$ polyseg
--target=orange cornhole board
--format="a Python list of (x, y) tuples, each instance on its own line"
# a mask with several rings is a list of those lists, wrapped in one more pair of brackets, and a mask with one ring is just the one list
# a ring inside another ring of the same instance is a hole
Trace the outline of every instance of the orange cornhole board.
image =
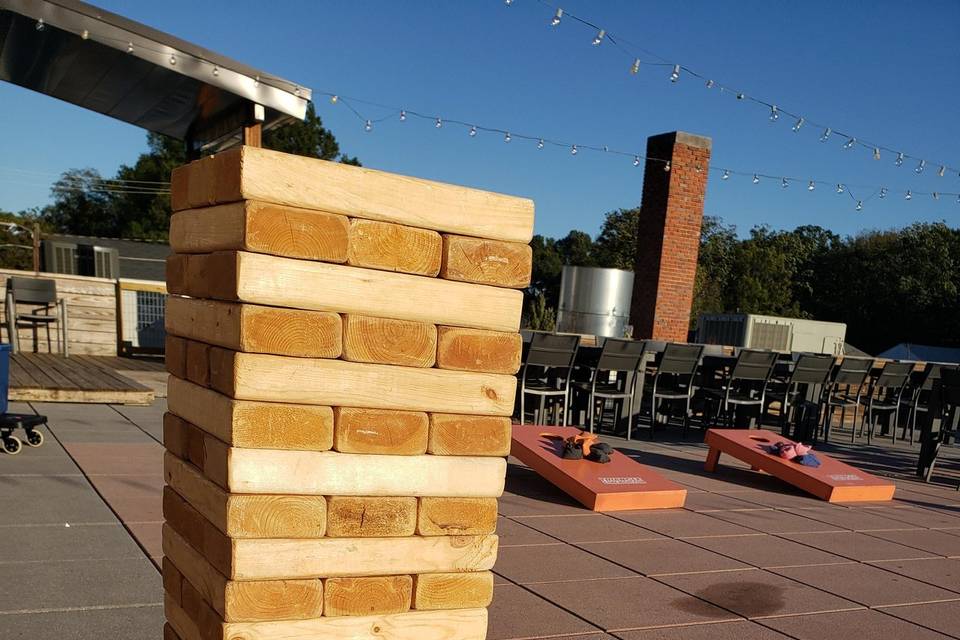
[(704, 440), (710, 447), (705, 466), (706, 471), (713, 472), (722, 452), (751, 465), (754, 470), (761, 470), (819, 498), (831, 502), (889, 501), (893, 498), (895, 487), (893, 483), (864, 472), (854, 467), (833, 459), (818, 451), (814, 452), (822, 464), (818, 467), (810, 467), (769, 454), (764, 448), (780, 442), (792, 442), (786, 438), (766, 430), (720, 429), (709, 429)]
[(567, 437), (579, 434), (582, 430), (572, 427), (530, 426), (513, 425), (511, 454), (560, 489), (593, 511), (613, 511), (649, 509), (678, 508), (684, 506), (687, 490), (650, 469), (617, 451), (610, 452), (610, 463), (601, 464), (588, 460), (570, 460), (561, 458), (564, 441), (541, 436), (546, 433)]

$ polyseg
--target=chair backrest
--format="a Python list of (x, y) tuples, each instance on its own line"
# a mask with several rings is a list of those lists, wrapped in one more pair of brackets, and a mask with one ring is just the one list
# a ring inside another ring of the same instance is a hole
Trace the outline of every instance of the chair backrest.
[(888, 361), (884, 365), (874, 384), (874, 389), (899, 389), (905, 386), (909, 380), (909, 377), (915, 366), (914, 362), (906, 362)]
[(944, 367), (941, 371), (941, 395), (943, 404), (953, 407), (960, 407), (960, 368), (952, 368)]
[(873, 359), (863, 358), (854, 358), (844, 357), (839, 366), (835, 369), (834, 373), (833, 382), (839, 385), (847, 385), (858, 386), (864, 383), (872, 368), (874, 363)]
[(662, 374), (681, 376), (693, 376), (698, 366), (703, 350), (703, 345), (672, 343), (667, 343), (657, 369), (658, 376)]
[(662, 353), (665, 349), (668, 343), (666, 341), (656, 340), (644, 340), (645, 350), (651, 353)]
[(769, 379), (778, 356), (778, 352), (746, 349), (741, 350), (731, 373), (731, 381), (741, 380), (746, 381), (765, 381)]
[(949, 365), (944, 365), (940, 363), (927, 363), (924, 370), (919, 384), (919, 388), (924, 391), (931, 391), (936, 380), (940, 380), (944, 370), (950, 370), (956, 368)]
[(571, 368), (576, 355), (581, 336), (573, 334), (555, 334), (544, 332), (535, 332), (532, 336), (530, 346), (525, 364), (537, 366)]
[(635, 371), (639, 366), (643, 358), (646, 344), (642, 341), (622, 339), (606, 338), (597, 364), (596, 371)]
[(794, 368), (790, 378), (790, 383), (801, 384), (821, 385), (825, 384), (834, 366), (834, 357), (830, 355), (805, 353), (800, 354), (794, 365)]
[(7, 289), (13, 296), (15, 304), (51, 304), (57, 301), (56, 283), (53, 279), (10, 277), (7, 281)]

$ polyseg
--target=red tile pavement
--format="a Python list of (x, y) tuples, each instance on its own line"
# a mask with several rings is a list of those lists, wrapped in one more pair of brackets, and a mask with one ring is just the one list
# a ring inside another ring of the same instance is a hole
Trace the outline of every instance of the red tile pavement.
[(820, 614), (815, 616), (785, 617), (764, 620), (763, 624), (778, 630), (798, 640), (822, 640), (826, 638), (855, 638), (859, 640), (946, 640), (944, 635), (892, 617), (883, 612), (875, 610), (852, 611)]

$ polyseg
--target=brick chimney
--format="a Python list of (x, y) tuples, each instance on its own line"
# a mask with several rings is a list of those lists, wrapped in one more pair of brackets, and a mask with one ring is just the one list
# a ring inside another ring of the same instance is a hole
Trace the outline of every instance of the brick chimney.
[[(711, 139), (683, 132), (671, 132), (648, 138), (645, 169), (641, 207), (638, 226), (634, 287), (630, 318), (634, 337), (686, 342), (688, 333), (711, 148)], [(670, 171), (664, 171), (664, 160), (670, 160)]]

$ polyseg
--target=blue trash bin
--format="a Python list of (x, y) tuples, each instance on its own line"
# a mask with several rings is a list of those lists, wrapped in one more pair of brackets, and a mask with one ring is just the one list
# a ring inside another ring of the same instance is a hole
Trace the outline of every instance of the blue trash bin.
[(8, 405), (9, 375), (11, 345), (7, 344), (0, 344), (0, 414), (7, 414)]

